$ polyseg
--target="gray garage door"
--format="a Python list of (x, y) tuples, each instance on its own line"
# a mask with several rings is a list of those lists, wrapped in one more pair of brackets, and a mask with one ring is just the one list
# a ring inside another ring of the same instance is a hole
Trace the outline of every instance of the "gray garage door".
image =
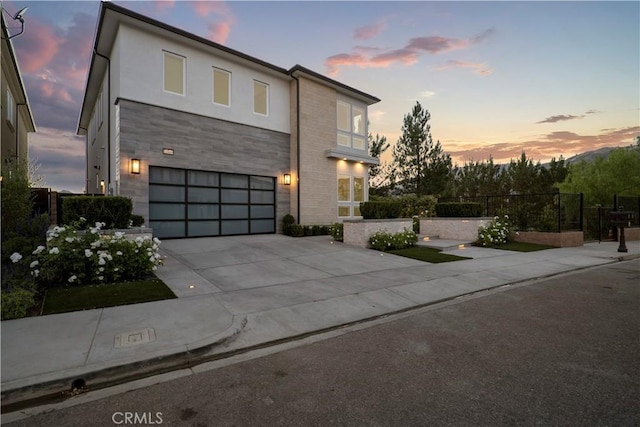
[(275, 178), (271, 177), (158, 167), (151, 166), (149, 172), (149, 211), (150, 223), (155, 235), (161, 238), (198, 237), (209, 236), (274, 233), (276, 228), (275, 209)]

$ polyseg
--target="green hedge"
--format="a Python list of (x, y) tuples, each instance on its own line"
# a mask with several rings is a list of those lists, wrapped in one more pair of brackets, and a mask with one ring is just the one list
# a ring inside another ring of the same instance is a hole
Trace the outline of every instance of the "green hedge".
[(401, 217), (404, 206), (402, 202), (398, 201), (369, 201), (360, 204), (360, 210), (364, 219), (388, 219)]
[(483, 209), (482, 204), (473, 202), (446, 202), (441, 203), (437, 203), (435, 207), (436, 211), (438, 217), (481, 217), (483, 213)]
[[(96, 222), (105, 222), (103, 229), (117, 228), (121, 229), (129, 227), (132, 216), (132, 210), (133, 206), (130, 198), (118, 196), (99, 197), (91, 196), (70, 196), (62, 199), (63, 208), (62, 223), (67, 224), (83, 222), (87, 227), (94, 226)], [(81, 221), (80, 218), (84, 218), (86, 221)]]

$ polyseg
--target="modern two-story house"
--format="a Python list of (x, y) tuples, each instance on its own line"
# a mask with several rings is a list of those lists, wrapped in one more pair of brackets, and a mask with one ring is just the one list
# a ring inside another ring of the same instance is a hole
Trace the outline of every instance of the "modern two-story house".
[(379, 161), (368, 155), (367, 108), (379, 99), (298, 65), (285, 69), (108, 2), (102, 3), (77, 134), (86, 135), (87, 153), (86, 179), (88, 194), (122, 195), (133, 198), (134, 213), (141, 214), (157, 236), (166, 238), (271, 233), (278, 232), (281, 218), (290, 213), (301, 224), (330, 224), (343, 219), (360, 217), (359, 204), (367, 199), (367, 167)]

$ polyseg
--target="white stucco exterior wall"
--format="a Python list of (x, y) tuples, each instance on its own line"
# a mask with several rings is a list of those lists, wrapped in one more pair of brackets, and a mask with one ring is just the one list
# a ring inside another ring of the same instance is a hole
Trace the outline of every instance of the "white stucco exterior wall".
[[(115, 43), (118, 50), (119, 67), (112, 67), (119, 72), (118, 85), (113, 87), (117, 97), (253, 126), (290, 134), (289, 113), (289, 79), (283, 73), (282, 77), (254, 68), (218, 57), (205, 47), (198, 49), (179, 42), (171, 38), (157, 36), (151, 33), (146, 33), (123, 23), (119, 28)], [(184, 96), (163, 91), (163, 66), (164, 50), (186, 58), (186, 87)], [(213, 104), (213, 66), (231, 72), (231, 103), (230, 107)], [(257, 80), (269, 85), (268, 117), (253, 112), (253, 80)]]

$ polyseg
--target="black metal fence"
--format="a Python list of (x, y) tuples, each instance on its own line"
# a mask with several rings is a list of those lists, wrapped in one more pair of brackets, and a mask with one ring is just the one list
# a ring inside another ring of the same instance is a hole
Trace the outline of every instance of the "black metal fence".
[(583, 193), (578, 194), (564, 193), (545, 193), (543, 194), (524, 194), (490, 195), (474, 197), (442, 198), (438, 199), (439, 202), (475, 202), (483, 204), (485, 217), (508, 215), (516, 229), (524, 231), (544, 231), (548, 232), (579, 231), (583, 229)]

